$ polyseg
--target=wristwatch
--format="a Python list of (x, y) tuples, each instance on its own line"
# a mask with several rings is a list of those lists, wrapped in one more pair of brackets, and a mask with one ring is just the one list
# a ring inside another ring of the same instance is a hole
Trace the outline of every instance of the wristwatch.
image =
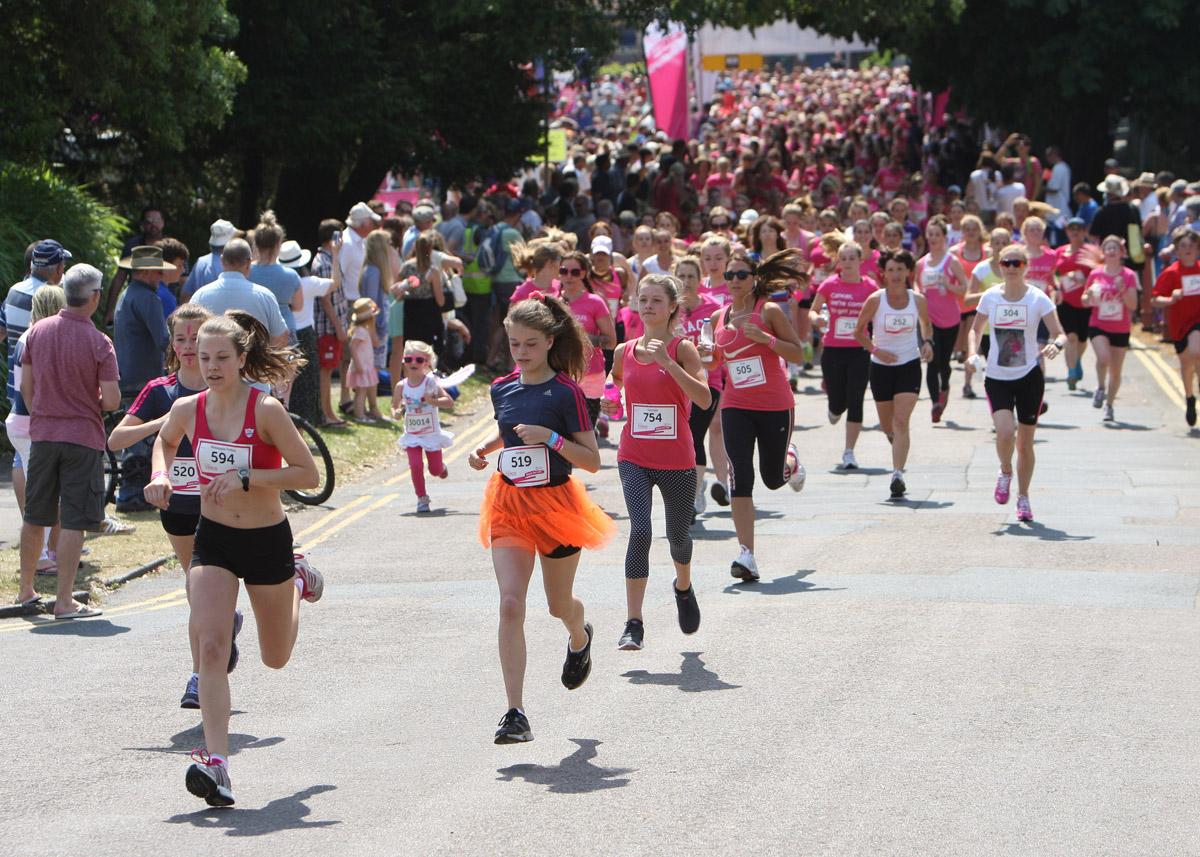
[(249, 482), (250, 472), (248, 469), (242, 468), (237, 471), (242, 484), (242, 488), (244, 492), (248, 492), (250, 486)]

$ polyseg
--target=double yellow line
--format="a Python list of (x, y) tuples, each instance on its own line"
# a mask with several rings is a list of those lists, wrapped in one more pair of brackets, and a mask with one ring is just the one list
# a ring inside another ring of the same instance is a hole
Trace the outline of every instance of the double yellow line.
[(1170, 400), (1180, 408), (1184, 408), (1186, 404), (1181, 388), (1181, 384), (1177, 379), (1177, 373), (1166, 361), (1161, 354), (1157, 343), (1140, 340), (1143, 347), (1131, 349), (1150, 375)]

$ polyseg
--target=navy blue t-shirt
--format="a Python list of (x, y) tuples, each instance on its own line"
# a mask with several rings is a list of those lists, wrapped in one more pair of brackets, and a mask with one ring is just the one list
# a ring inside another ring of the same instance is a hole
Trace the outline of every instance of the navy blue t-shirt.
[[(174, 373), (151, 380), (146, 385), (127, 412), (146, 423), (166, 415), (177, 399), (194, 395), (200, 392), (186, 388), (179, 383)], [(190, 479), (184, 474), (195, 473), (194, 456), (189, 438), (185, 435), (180, 442), (172, 469), (172, 480), (173, 492), (169, 501), (168, 512), (180, 514), (200, 514), (200, 499), (198, 479)]]
[[(575, 433), (592, 429), (582, 388), (562, 372), (542, 384), (527, 385), (521, 382), (519, 370), (497, 379), (491, 385), (491, 399), (502, 439), (506, 448), (526, 445), (513, 429), (518, 424), (543, 426), (570, 439)], [(561, 484), (572, 473), (572, 464), (551, 449), (549, 455), (550, 484)]]

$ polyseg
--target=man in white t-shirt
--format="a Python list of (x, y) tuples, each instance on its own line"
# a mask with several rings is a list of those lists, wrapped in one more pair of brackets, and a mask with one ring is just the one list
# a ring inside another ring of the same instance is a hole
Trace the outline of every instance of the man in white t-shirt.
[(1059, 240), (1051, 240), (1055, 244), (1061, 244), (1065, 238), (1064, 226), (1066, 218), (1070, 216), (1070, 204), (1072, 176), (1070, 166), (1063, 160), (1061, 152), (1057, 146), (1049, 146), (1045, 152), (1046, 163), (1051, 165), (1049, 181), (1045, 184), (1045, 200), (1047, 204), (1058, 210), (1059, 214), (1052, 225)]
[(371, 210), (365, 202), (358, 202), (351, 209), (346, 219), (347, 229), (339, 256), (339, 263), (342, 275), (341, 279), (343, 290), (347, 299), (351, 304), (360, 297), (358, 284), (365, 257), (365, 238), (381, 223), (381, 217)]

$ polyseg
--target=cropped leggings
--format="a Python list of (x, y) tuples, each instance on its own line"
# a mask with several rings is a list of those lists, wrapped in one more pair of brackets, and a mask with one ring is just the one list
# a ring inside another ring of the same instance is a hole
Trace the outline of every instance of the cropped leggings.
[(768, 490), (778, 489), (786, 482), (784, 473), (788, 446), (793, 426), (793, 410), (761, 411), (727, 407), (721, 411), (724, 445), (730, 464), (731, 475), (730, 494), (734, 497), (751, 497), (755, 481), (753, 461), (754, 449), (758, 448), (760, 474)]
[(618, 461), (618, 469), (630, 521), (630, 531), (625, 564), (625, 578), (630, 579), (644, 579), (649, 577), (649, 553), (653, 537), (651, 516), (653, 503), (653, 488), (657, 485), (664, 501), (667, 532), (671, 556), (676, 563), (686, 564), (691, 562), (693, 544), (690, 532), (695, 512), (694, 507), (696, 476), (695, 467), (684, 470), (649, 469), (628, 461)]
[(705, 440), (712, 421), (719, 408), (720, 392), (710, 386), (711, 402), (709, 408), (701, 409), (693, 403), (690, 410), (689, 419), (689, 427), (693, 439), (696, 462), (698, 466), (708, 465), (705, 449)]
[(869, 379), (870, 356), (866, 350), (860, 347), (827, 347), (822, 352), (821, 367), (827, 391), (829, 411), (837, 417), (846, 412), (848, 422), (861, 424), (863, 420), (863, 402)]
[(960, 324), (956, 324), (950, 327), (933, 327), (933, 356), (926, 369), (926, 377), (927, 387), (931, 400), (936, 403), (942, 391), (948, 391), (950, 386), (951, 372), (951, 360), (955, 343), (959, 332)]

